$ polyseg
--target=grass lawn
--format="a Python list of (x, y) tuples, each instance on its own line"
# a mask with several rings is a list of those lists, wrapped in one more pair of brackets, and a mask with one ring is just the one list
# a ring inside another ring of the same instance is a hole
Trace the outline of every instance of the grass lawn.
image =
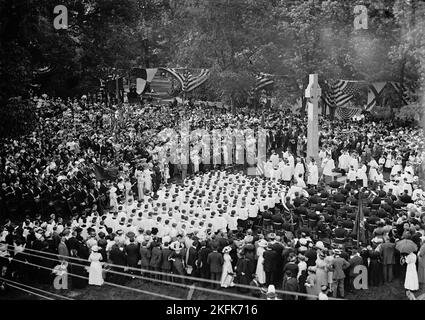
[[(55, 291), (51, 286), (43, 285), (45, 286), (37, 286), (41, 289), (65, 296), (78, 300), (154, 300), (162, 298), (142, 293), (107, 285), (101, 287), (89, 286), (84, 289), (64, 291), (62, 292)], [(371, 287), (367, 290), (359, 290), (346, 294), (346, 299), (351, 300), (407, 300), (402, 282), (399, 279), (378, 287)], [(151, 282), (137, 279), (127, 281), (126, 285), (135, 288), (147, 291), (179, 298), (182, 299), (187, 299), (189, 292), (189, 288), (182, 288), (168, 285), (156, 284)], [(202, 291), (195, 289), (192, 296), (192, 300), (234, 300), (238, 298), (230, 296)], [(6, 300), (13, 299), (32, 300), (41, 298), (25, 293), (13, 290), (6, 296), (0, 297)], [(415, 293), (416, 297), (425, 293), (425, 286)], [(220, 289), (223, 291), (238, 293), (236, 289)]]

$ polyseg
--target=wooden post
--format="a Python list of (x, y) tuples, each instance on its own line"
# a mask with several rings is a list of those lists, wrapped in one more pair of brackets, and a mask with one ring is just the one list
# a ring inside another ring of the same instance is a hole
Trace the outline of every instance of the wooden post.
[(308, 100), (308, 113), (307, 142), (307, 154), (308, 158), (313, 157), (318, 164), (318, 153), (319, 149), (318, 140), (319, 136), (318, 119), (318, 101), (321, 95), (321, 89), (318, 82), (318, 74), (309, 74), (309, 84), (305, 92), (305, 96)]

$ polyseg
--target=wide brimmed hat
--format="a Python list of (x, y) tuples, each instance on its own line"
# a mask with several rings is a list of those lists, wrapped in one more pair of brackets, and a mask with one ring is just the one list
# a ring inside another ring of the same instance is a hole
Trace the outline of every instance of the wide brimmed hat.
[(169, 247), (169, 249), (170, 249), (174, 251), (180, 251), (182, 248), (182, 246), (180, 242), (178, 241), (174, 241), (176, 242), (171, 243)]
[(91, 247), (91, 251), (94, 252), (98, 252), (99, 251), (99, 247), (96, 245), (95, 245)]
[(228, 253), (233, 249), (229, 246), (227, 246), (223, 248), (222, 253)]
[(268, 246), (268, 242), (264, 239), (260, 239), (258, 242), (258, 246), (261, 247), (265, 248), (266, 247)]
[(323, 242), (322, 241), (318, 241), (315, 246), (317, 249), (324, 250), (326, 249)]

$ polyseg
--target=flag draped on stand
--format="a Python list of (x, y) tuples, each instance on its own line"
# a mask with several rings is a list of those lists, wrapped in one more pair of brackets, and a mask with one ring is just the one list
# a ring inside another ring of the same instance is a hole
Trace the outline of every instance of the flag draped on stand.
[(335, 84), (333, 90), (334, 90), (335, 98), (335, 103), (337, 107), (341, 107), (345, 105), (346, 103), (352, 99), (355, 93), (361, 89), (364, 84), (363, 82), (359, 81), (338, 80)]
[(187, 93), (192, 91), (200, 86), (208, 80), (210, 73), (209, 69), (200, 69), (199, 73), (195, 74), (192, 70), (181, 68), (160, 68), (166, 71), (173, 75), (179, 82), (181, 86), (183, 92)]
[(377, 82), (369, 85), (368, 97), (366, 111), (370, 111), (377, 105), (381, 106), (382, 100), (382, 94), (387, 83), (385, 82)]
[(342, 119), (349, 119), (357, 115), (361, 114), (362, 110), (358, 108), (344, 107), (354, 96), (360, 89), (364, 87), (365, 82), (361, 81), (339, 80), (329, 80), (323, 82), (323, 89), (322, 100), (325, 105), (330, 108), (335, 108), (335, 115)]
[(362, 111), (360, 108), (344, 107), (338, 107), (336, 110), (336, 116), (340, 119), (346, 120), (351, 119), (356, 116), (358, 116), (360, 115)]
[(96, 179), (100, 181), (105, 180), (113, 180), (117, 178), (118, 174), (118, 168), (104, 168), (96, 164), (94, 164), (94, 172), (96, 176)]

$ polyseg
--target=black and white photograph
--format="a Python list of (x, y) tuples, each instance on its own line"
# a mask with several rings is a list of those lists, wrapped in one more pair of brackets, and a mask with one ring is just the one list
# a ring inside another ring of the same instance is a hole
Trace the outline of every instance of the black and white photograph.
[[(94, 300), (149, 301), (157, 319), (185, 317), (189, 319), (220, 315), (260, 319), (268, 307), (302, 309), (309, 300), (400, 301), (425, 299), (425, 1), (415, 0), (0, 0), (0, 300), (7, 303), (16, 301), (73, 300), (91, 306)], [(264, 304), (263, 300), (290, 300)]]

